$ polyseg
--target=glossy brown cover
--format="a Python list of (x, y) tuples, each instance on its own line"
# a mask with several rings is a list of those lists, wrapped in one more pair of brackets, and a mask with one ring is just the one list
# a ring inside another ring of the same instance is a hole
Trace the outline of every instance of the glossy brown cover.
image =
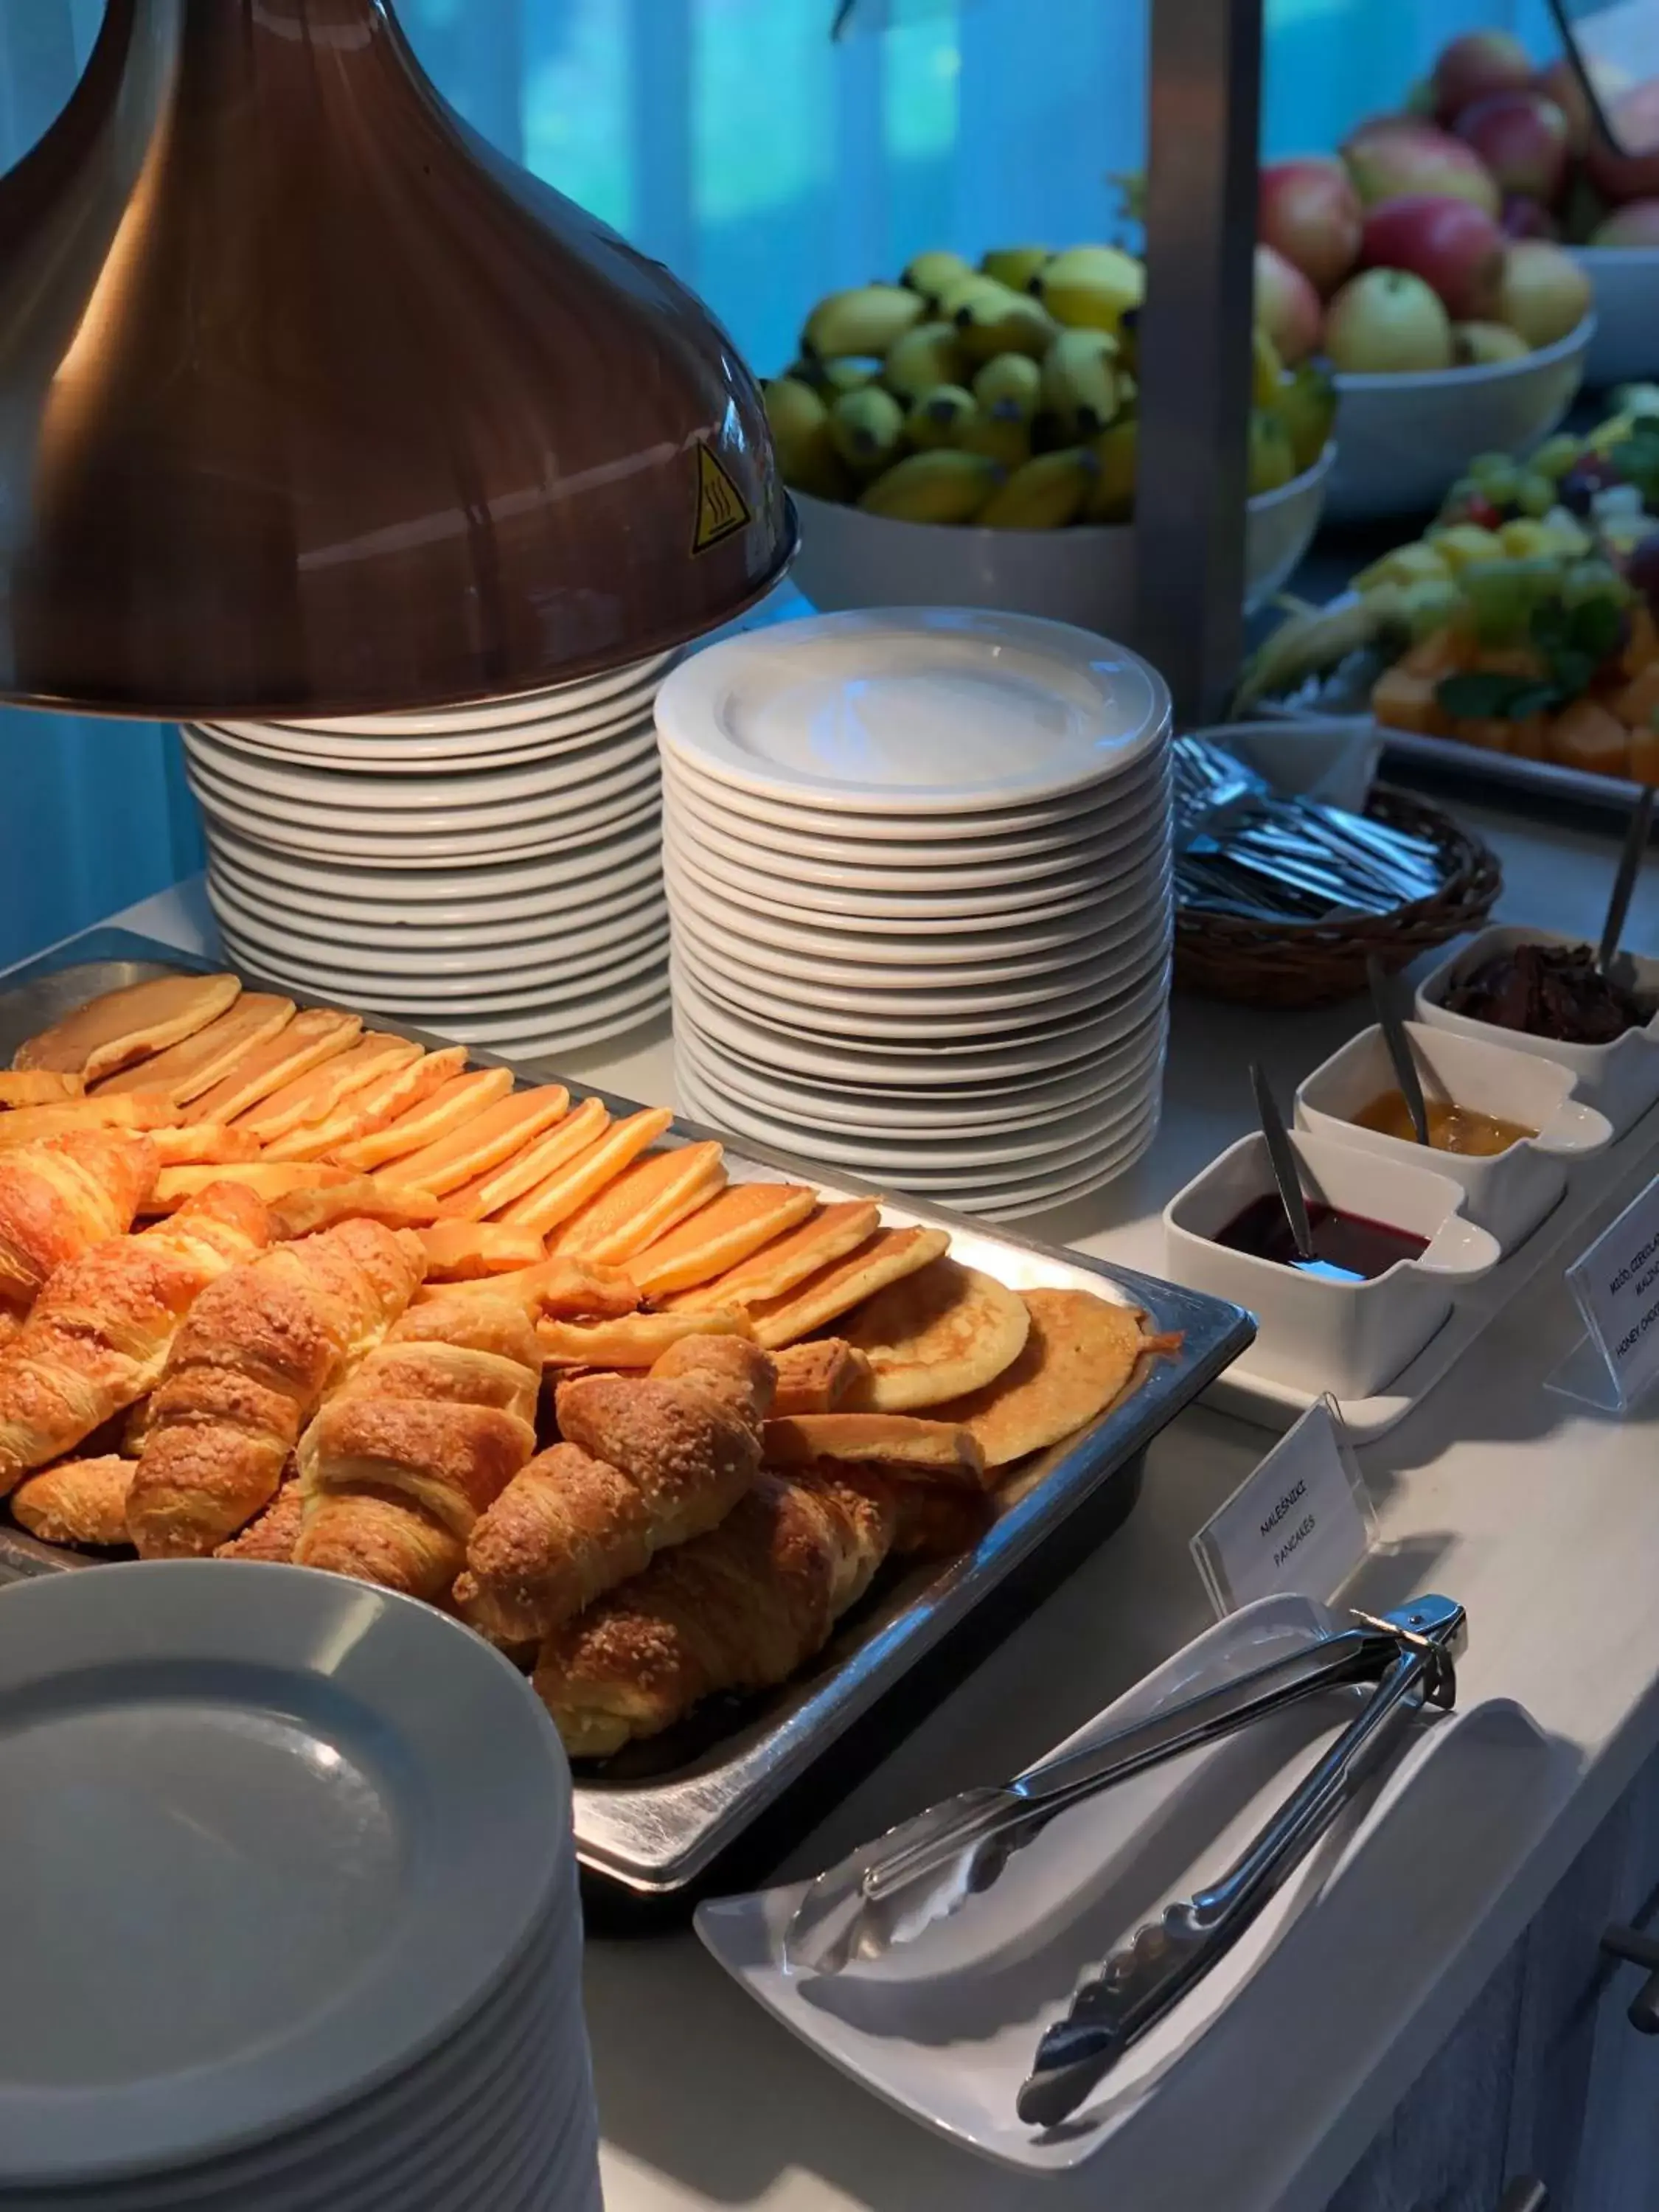
[(486, 146), (437, 96), (383, 0), (112, 0), (85, 74), (62, 116), (0, 185), (0, 698), (179, 719), (394, 709), (532, 689), (640, 658), (705, 632), (761, 595), (792, 551), (794, 520), (775, 471), (759, 392), (723, 330), (669, 272)]

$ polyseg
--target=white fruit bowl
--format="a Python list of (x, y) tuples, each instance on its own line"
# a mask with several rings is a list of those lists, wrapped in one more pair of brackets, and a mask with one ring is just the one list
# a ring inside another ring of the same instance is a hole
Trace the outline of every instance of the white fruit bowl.
[(1621, 247), (1577, 247), (1571, 252), (1594, 285), (1596, 329), (1585, 366), (1584, 380), (1589, 389), (1600, 390), (1620, 383), (1659, 378), (1659, 246)]
[[(1109, 635), (1127, 635), (1134, 619), (1135, 537), (1133, 526), (1077, 526), (1050, 531), (992, 529), (896, 520), (794, 491), (802, 538), (791, 579), (817, 607), (826, 612), (873, 606), (956, 605), (1017, 612), (1057, 620)], [(1329, 444), (1315, 466), (1279, 489), (1253, 496), (1247, 504), (1245, 608), (1251, 613), (1279, 590), (1304, 556), (1318, 526), (1336, 448)]]
[(1327, 493), (1326, 516), (1336, 521), (1431, 513), (1477, 453), (1526, 452), (1560, 424), (1580, 386), (1597, 321), (1593, 313), (1563, 339), (1518, 359), (1487, 366), (1395, 374), (1337, 374), (1339, 448)]

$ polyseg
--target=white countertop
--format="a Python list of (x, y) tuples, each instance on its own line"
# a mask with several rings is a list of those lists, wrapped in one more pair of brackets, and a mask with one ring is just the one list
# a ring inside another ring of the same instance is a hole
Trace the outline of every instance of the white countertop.
[[(1271, 2095), (1260, 2047), (1218, 2030), (1161, 2087), (1154, 2126), (1127, 2125), (1101, 2156), (1066, 2178), (1026, 2180), (940, 2143), (830, 2071), (750, 2003), (686, 1935), (591, 1943), (587, 1992), (610, 2212), (764, 2205), (769, 2212), (902, 2211), (949, 2203), (955, 2212), (998, 2212), (1030, 2201), (1160, 2212), (1317, 2212), (1659, 1739), (1659, 1642), (1652, 1589), (1659, 1560), (1658, 1409), (1622, 1423), (1576, 1408), (1541, 1386), (1578, 1331), (1562, 1275), (1547, 1270), (1422, 1408), (1362, 1456), (1379, 1509), (1380, 1544), (1355, 1591), (1372, 1607), (1436, 1587), (1463, 1601), (1472, 1624), (1461, 1698), (1513, 1698), (1571, 1752), (1528, 1819), (1488, 1845), (1488, 1863), (1461, 1869), (1472, 1903), (1455, 1937), (1425, 1928), (1403, 1882), (1386, 1932), (1388, 1962), (1331, 1954), (1275, 2018)], [(1144, 1499), (1122, 1530), (975, 1671), (788, 1863), (802, 1872), (946, 1790), (1008, 1773), (1080, 1723), (1208, 1623), (1209, 1609), (1187, 1550), (1189, 1538), (1272, 1441), (1264, 1432), (1200, 1410), (1182, 1417), (1152, 1449)], [(1264, 1058), (1287, 1099), (1295, 1081), (1363, 1021), (1360, 1006), (1290, 1018), (1177, 1000), (1163, 1131), (1149, 1158), (1111, 1191), (1026, 1226), (1030, 1233), (1158, 1272), (1160, 1206), (1169, 1194), (1249, 1122), (1246, 1060)], [(1461, 808), (1504, 854), (1509, 882), (1499, 915), (1595, 936), (1612, 866), (1613, 841)], [(672, 1060), (665, 1029), (569, 1060), (566, 1072), (645, 1101), (670, 1100)], [(181, 946), (204, 946), (210, 921), (198, 887), (185, 885), (113, 919)], [(1659, 946), (1659, 872), (1650, 868), (1638, 889), (1626, 941), (1639, 951)]]

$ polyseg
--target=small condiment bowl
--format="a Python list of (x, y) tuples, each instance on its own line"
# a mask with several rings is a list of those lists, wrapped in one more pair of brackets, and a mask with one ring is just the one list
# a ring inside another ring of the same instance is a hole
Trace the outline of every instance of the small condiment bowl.
[(1451, 1312), (1455, 1290), (1486, 1275), (1500, 1258), (1496, 1238), (1462, 1216), (1465, 1193), (1458, 1182), (1434, 1170), (1379, 1156), (1309, 1131), (1291, 1133), (1306, 1194), (1340, 1211), (1427, 1238), (1420, 1257), (1401, 1261), (1372, 1280), (1350, 1284), (1316, 1276), (1222, 1245), (1214, 1239), (1249, 1203), (1276, 1188), (1265, 1141), (1258, 1133), (1234, 1143), (1173, 1198), (1164, 1213), (1165, 1266), (1173, 1279), (1247, 1306), (1258, 1316), (1259, 1332), (1248, 1364), (1260, 1376), (1316, 1395), (1328, 1390), (1343, 1398), (1366, 1397), (1383, 1389), (1431, 1338)]
[[(1488, 1042), (1555, 1062), (1569, 1069), (1577, 1079), (1578, 1099), (1606, 1116), (1617, 1139), (1659, 1100), (1659, 1012), (1645, 1027), (1630, 1030), (1610, 1044), (1575, 1044), (1515, 1031), (1454, 1012), (1441, 1003), (1449, 988), (1498, 953), (1529, 943), (1582, 946), (1584, 939), (1539, 927), (1498, 924), (1481, 932), (1431, 972), (1416, 992), (1416, 1012), (1420, 1022), (1457, 1036)], [(1621, 978), (1628, 974), (1637, 990), (1659, 999), (1659, 961), (1622, 955), (1615, 967)]]
[(1425, 1096), (1525, 1127), (1537, 1133), (1492, 1156), (1472, 1156), (1432, 1149), (1361, 1125), (1353, 1117), (1383, 1094), (1399, 1091), (1380, 1027), (1363, 1031), (1310, 1074), (1296, 1091), (1296, 1126), (1387, 1159), (1429, 1167), (1463, 1187), (1466, 1218), (1490, 1232), (1507, 1254), (1540, 1223), (1565, 1192), (1570, 1161), (1599, 1152), (1612, 1141), (1613, 1129), (1606, 1116), (1572, 1097), (1577, 1076), (1559, 1062), (1422, 1024), (1407, 1024)]

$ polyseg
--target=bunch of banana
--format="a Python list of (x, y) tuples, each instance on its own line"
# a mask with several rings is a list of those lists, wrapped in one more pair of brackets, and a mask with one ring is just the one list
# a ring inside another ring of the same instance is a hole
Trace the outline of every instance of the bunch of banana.
[[(1138, 326), (1146, 278), (1140, 262), (1116, 246), (992, 248), (975, 267), (951, 250), (919, 253), (895, 284), (876, 283), (829, 295), (807, 317), (797, 362), (765, 387), (768, 414), (783, 477), (794, 489), (898, 520), (1025, 529), (1124, 522), (1133, 517), (1138, 435)], [(1288, 376), (1264, 333), (1255, 335), (1249, 483), (1252, 494), (1274, 489), (1313, 465), (1328, 437), (1335, 404), (1330, 380), (1307, 365)]]

